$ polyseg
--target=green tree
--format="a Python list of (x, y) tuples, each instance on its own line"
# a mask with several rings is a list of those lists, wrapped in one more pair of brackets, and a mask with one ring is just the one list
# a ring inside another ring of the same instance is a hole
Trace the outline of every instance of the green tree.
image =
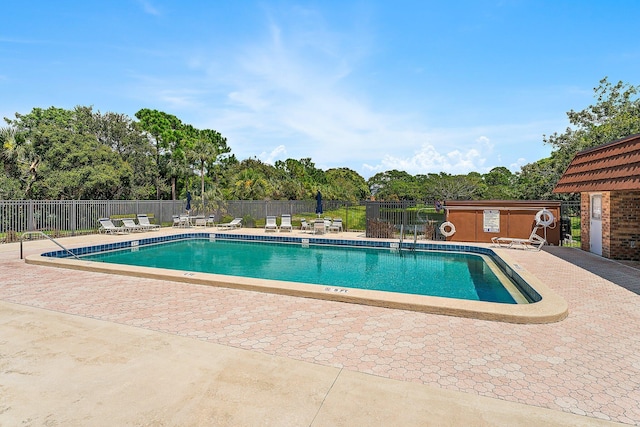
[(380, 200), (396, 201), (401, 200), (415, 200), (418, 193), (418, 186), (415, 177), (404, 171), (394, 170), (382, 172), (376, 174), (367, 180), (367, 184), (370, 190), (370, 193)]
[(328, 182), (325, 172), (315, 166), (310, 158), (303, 158), (299, 160), (289, 158), (283, 161), (276, 161), (273, 170), (273, 174), (271, 178), (274, 190), (273, 198), (297, 200), (304, 199), (312, 199), (320, 186), (325, 186)]
[(640, 132), (640, 100), (638, 96), (638, 87), (619, 82), (613, 86), (605, 76), (594, 90), (597, 102), (578, 112), (571, 110), (567, 115), (572, 126), (567, 128), (563, 134), (555, 133), (549, 136), (543, 135), (543, 141), (554, 148), (550, 157), (524, 166), (518, 175), (517, 184), (519, 198), (529, 199), (562, 198), (567, 196), (552, 194), (553, 188), (577, 152), (583, 150), (620, 139)]
[(16, 119), (7, 121), (16, 129), (14, 141), (10, 149), (18, 160), (24, 184), (24, 193), (26, 198), (45, 199), (92, 198), (96, 199), (129, 197), (128, 189), (131, 176), (131, 170), (114, 151), (99, 142), (93, 133), (83, 114), (86, 110), (65, 110), (52, 107), (46, 110), (35, 108), (31, 113), (24, 115), (16, 114)]
[(151, 155), (155, 160), (156, 171), (154, 175), (154, 182), (156, 189), (156, 197), (160, 200), (162, 191), (161, 179), (170, 181), (171, 189), (171, 199), (176, 200), (176, 183), (177, 179), (184, 176), (187, 170), (184, 149), (180, 143), (182, 137), (181, 132), (183, 125), (181, 121), (175, 116), (162, 112), (145, 108), (138, 111), (134, 116), (139, 120), (138, 125), (141, 130), (145, 132), (153, 147)]
[(467, 175), (453, 175), (442, 172), (439, 174), (428, 174), (428, 179), (425, 183), (428, 193), (433, 200), (473, 200), (479, 198), (483, 183), (480, 174), (476, 173), (471, 173)]
[(93, 111), (91, 107), (75, 107), (78, 116), (88, 122), (87, 127), (95, 135), (99, 142), (119, 154), (123, 161), (131, 167), (133, 174), (129, 191), (132, 198), (139, 199), (156, 198), (156, 190), (154, 184), (154, 176), (157, 171), (152, 154), (153, 148), (148, 138), (139, 129), (131, 118), (123, 114), (110, 112), (103, 114)]
[(189, 148), (187, 155), (190, 161), (194, 163), (199, 173), (200, 177), (201, 188), (200, 192), (204, 206), (205, 184), (205, 177), (207, 170), (217, 162), (220, 155), (225, 154), (230, 152), (226, 139), (218, 131), (207, 129), (203, 130), (199, 130), (190, 125), (186, 125), (184, 131), (185, 136), (188, 141), (185, 145)]
[(52, 135), (50, 148), (43, 159), (44, 164), (41, 171), (43, 178), (36, 183), (35, 190), (39, 198), (56, 199), (92, 199), (109, 200), (130, 198), (129, 190), (132, 174), (130, 167), (114, 152), (100, 143), (90, 135), (84, 134), (68, 134), (61, 132), (58, 140)]
[(335, 168), (331, 169), (328, 169), (325, 173), (326, 178), (333, 190), (335, 197), (334, 199), (355, 202), (369, 198), (370, 194), (370, 191), (366, 181), (356, 172), (348, 168)]
[(268, 180), (261, 171), (253, 168), (246, 168), (239, 171), (235, 177), (232, 196), (240, 200), (260, 200), (264, 199), (268, 191)]
[(17, 133), (15, 127), (7, 126), (0, 129), (0, 164), (4, 173), (0, 178), (0, 199), (20, 199), (24, 197), (21, 181), (23, 177), (25, 168), (22, 166), (25, 159), (21, 147), (16, 138)]
[(513, 199), (516, 195), (516, 191), (514, 187), (516, 177), (507, 167), (495, 167), (481, 177), (485, 185), (482, 195), (483, 199), (506, 200)]

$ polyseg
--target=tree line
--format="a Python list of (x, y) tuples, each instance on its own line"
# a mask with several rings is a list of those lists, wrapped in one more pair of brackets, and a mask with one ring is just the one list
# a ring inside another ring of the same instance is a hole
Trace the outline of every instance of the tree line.
[(575, 154), (579, 151), (640, 132), (640, 102), (637, 87), (621, 82), (612, 85), (605, 77), (594, 90), (596, 102), (583, 110), (567, 112), (570, 125), (563, 133), (542, 136), (543, 142), (553, 147), (550, 157), (523, 166), (520, 171), (514, 173), (505, 167), (496, 167), (484, 174), (473, 172), (463, 175), (453, 175), (442, 172), (412, 175), (404, 171), (392, 170), (379, 173), (366, 180), (350, 168), (318, 169), (310, 158), (279, 160), (272, 165), (255, 158), (239, 160), (232, 154), (225, 137), (215, 130), (197, 128), (170, 114), (145, 108), (138, 111), (133, 119), (123, 114), (95, 112), (91, 106), (79, 106), (71, 110), (52, 107), (46, 109), (36, 108), (26, 114), (15, 113), (15, 119), (4, 118), (7, 126), (0, 128), (0, 163), (4, 172), (0, 176), (0, 199), (185, 199), (187, 191), (204, 200), (296, 200), (313, 199), (319, 190), (326, 199), (355, 201), (374, 197), (378, 200), (469, 200), (492, 199), (556, 199), (576, 196), (552, 194), (553, 188)]

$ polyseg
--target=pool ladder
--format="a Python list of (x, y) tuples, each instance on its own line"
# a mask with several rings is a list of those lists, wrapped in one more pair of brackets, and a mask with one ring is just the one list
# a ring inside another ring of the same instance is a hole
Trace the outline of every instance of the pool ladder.
[(79, 260), (80, 258), (75, 254), (54, 239), (48, 235), (41, 231), (28, 231), (21, 234), (20, 240), (20, 259), (23, 259), (23, 241), (25, 236), (35, 234), (41, 235), (45, 237), (54, 243), (73, 257)]
[[(399, 245), (399, 252), (401, 253), (403, 248), (404, 232), (404, 226), (405, 225), (401, 224), (400, 234)], [(414, 225), (414, 239), (413, 246), (408, 249), (415, 252), (417, 245), (417, 225)]]

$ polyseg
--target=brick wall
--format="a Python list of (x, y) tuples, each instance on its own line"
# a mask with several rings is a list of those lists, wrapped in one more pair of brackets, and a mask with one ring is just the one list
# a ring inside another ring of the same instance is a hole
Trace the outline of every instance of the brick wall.
[(590, 251), (590, 193), (581, 193), (581, 249), (588, 252)]
[[(616, 191), (611, 193), (610, 202), (610, 215), (606, 215), (610, 219), (609, 246), (610, 248), (608, 257), (614, 259), (640, 261), (640, 191)], [(603, 212), (604, 210), (604, 196), (603, 198)], [(603, 222), (603, 236), (604, 234), (604, 220)]]
[(611, 196), (612, 192), (602, 192), (602, 256), (607, 258), (611, 258), (611, 214), (612, 210), (611, 203)]

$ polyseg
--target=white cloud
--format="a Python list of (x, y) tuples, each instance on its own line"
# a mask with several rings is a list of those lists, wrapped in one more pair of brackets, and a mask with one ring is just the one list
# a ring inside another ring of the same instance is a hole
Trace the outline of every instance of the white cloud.
[(493, 150), (494, 146), (493, 142), (492, 144), (489, 138), (485, 136), (480, 136), (480, 137), (476, 139), (476, 143), (478, 143), (486, 147), (487, 149), (492, 150)]
[(152, 5), (150, 1), (146, 0), (138, 0), (138, 2), (142, 7), (145, 13), (153, 15), (158, 16), (160, 15), (160, 11), (153, 5)]
[(454, 174), (465, 174), (472, 171), (482, 171), (486, 160), (478, 149), (472, 148), (465, 151), (461, 151), (457, 149), (443, 153), (430, 144), (424, 144), (418, 151), (414, 152), (412, 156), (404, 157), (400, 157), (387, 154), (378, 165), (370, 165), (366, 164), (363, 166), (365, 170), (375, 173), (393, 169), (403, 170), (411, 174), (423, 174), (444, 172)]
[[(321, 17), (307, 10), (288, 21), (278, 22), (278, 17), (265, 19), (264, 31), (247, 44), (195, 46), (173, 55), (184, 57), (184, 74), (161, 80), (145, 77), (147, 99), (155, 99), (179, 117), (188, 116), (193, 126), (218, 130), (226, 137), (233, 152), (239, 159), (255, 157), (270, 163), (288, 156), (296, 159), (310, 157), (319, 168), (349, 167), (366, 177), (381, 171), (399, 169), (415, 174), (444, 172), (463, 175), (472, 171), (483, 173), (502, 163), (497, 153), (502, 151), (512, 170), (525, 160), (514, 161), (515, 153), (522, 155), (526, 143), (540, 138), (540, 125), (535, 123), (476, 126), (465, 123), (463, 114), (453, 127), (436, 128), (428, 123), (439, 123), (433, 106), (424, 105), (424, 110), (411, 109), (391, 95), (380, 97), (375, 86), (369, 86), (359, 67), (361, 61), (373, 52), (366, 33), (354, 30), (351, 34), (332, 33), (325, 28)], [(416, 92), (414, 96), (427, 98), (424, 93)]]
[(264, 162), (268, 164), (274, 164), (276, 160), (285, 160), (287, 151), (284, 145), (279, 145), (269, 153), (263, 152), (259, 155), (257, 157)]
[(519, 172), (522, 166), (529, 163), (525, 158), (519, 157), (515, 162), (510, 164), (508, 168), (513, 172)]

